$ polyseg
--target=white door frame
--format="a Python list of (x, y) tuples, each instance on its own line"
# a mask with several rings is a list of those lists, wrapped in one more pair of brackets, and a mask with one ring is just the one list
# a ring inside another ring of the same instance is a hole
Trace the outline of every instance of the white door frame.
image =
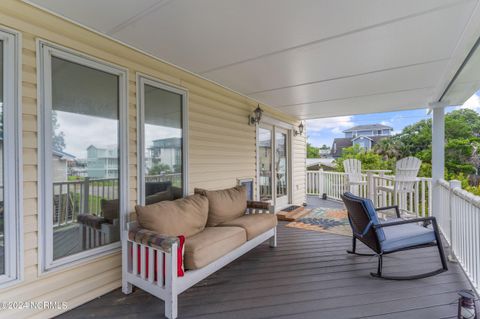
[(291, 151), (292, 149), (292, 133), (293, 125), (268, 117), (263, 117), (262, 123), (256, 125), (256, 191), (256, 199), (259, 200), (260, 196), (259, 184), (260, 178), (259, 155), (259, 146), (258, 142), (259, 138), (259, 129), (261, 128), (270, 130), (272, 134), (271, 136), (272, 150), (272, 170), (275, 168), (275, 136), (276, 130), (282, 130), (287, 136), (287, 188), (286, 202), (277, 203), (276, 180), (275, 172), (272, 171), (272, 198), (271, 203), (275, 206), (275, 210), (281, 209), (292, 203), (292, 167), (293, 155)]

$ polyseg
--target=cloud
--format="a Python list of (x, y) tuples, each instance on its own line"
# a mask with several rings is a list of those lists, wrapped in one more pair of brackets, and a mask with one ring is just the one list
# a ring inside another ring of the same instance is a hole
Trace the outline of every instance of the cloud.
[(387, 126), (392, 126), (392, 122), (394, 119), (390, 120), (392, 121), (388, 121), (385, 120), (380, 122), (380, 124)]
[[(57, 120), (59, 127), (56, 131), (57, 134), (63, 132), (66, 146), (64, 151), (79, 158), (86, 158), (87, 154), (87, 147), (93, 145), (100, 147), (107, 147), (118, 144), (118, 120), (103, 118), (99, 117), (67, 112), (57, 111)], [(157, 125), (147, 125), (145, 129), (145, 143), (146, 147), (150, 147), (155, 139), (160, 139), (174, 137), (181, 137), (181, 129), (168, 127)]]
[(340, 116), (342, 117), (327, 118), (308, 120), (306, 122), (307, 129), (309, 134), (312, 133), (318, 133), (326, 130), (330, 131), (335, 134), (341, 133), (342, 131), (355, 125), (353, 121), (353, 116)]
[(56, 131), (58, 133), (63, 131), (66, 146), (65, 151), (79, 158), (86, 158), (87, 151), (86, 150), (88, 146), (93, 145), (100, 147), (105, 147), (118, 144), (118, 121), (116, 120), (68, 112), (57, 111), (57, 119), (59, 127)]
[(465, 102), (460, 108), (466, 108), (476, 110), (480, 109), (480, 97), (478, 94), (474, 94), (466, 101)]

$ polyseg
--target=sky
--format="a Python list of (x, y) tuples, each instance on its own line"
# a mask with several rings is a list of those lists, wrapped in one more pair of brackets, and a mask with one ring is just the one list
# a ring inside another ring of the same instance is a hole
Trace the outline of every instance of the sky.
[[(397, 112), (379, 113), (338, 117), (309, 120), (306, 121), (307, 133), (307, 142), (317, 147), (324, 145), (324, 144), (331, 148), (334, 138), (339, 137), (344, 137), (343, 131), (354, 126), (378, 123), (393, 127), (393, 134), (399, 133), (405, 127), (421, 120), (430, 118), (432, 116), (427, 114), (427, 109), (412, 110)], [(445, 112), (449, 112), (457, 108), (470, 108), (480, 113), (480, 91), (477, 91), (474, 95), (465, 102), (462, 106), (454, 107), (448, 107)]]

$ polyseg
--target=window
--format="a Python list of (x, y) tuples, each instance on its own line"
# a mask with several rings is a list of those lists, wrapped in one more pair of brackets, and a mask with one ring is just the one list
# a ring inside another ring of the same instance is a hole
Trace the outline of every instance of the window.
[(21, 279), (21, 257), (22, 253), (20, 228), (23, 222), (20, 217), (20, 191), (19, 187), (21, 167), (19, 137), (21, 133), (19, 129), (19, 117), (20, 113), (19, 98), (19, 42), (17, 33), (0, 30), (0, 284), (10, 283)]
[(40, 139), (42, 150), (41, 197), (43, 201), (41, 208), (43, 218), (41, 229), (43, 234), (42, 257), (44, 271), (120, 247), (120, 223), (127, 206), (127, 142), (126, 131), (127, 127), (126, 70), (89, 58), (40, 41), (40, 87), (42, 95), (42, 129)]
[(172, 200), (183, 197), (187, 192), (187, 175), (186, 171), (187, 165), (186, 133), (187, 113), (186, 104), (187, 98), (184, 90), (164, 84), (144, 76), (138, 75), (137, 80), (138, 85), (139, 125), (139, 164), (139, 203), (144, 204), (151, 204), (165, 200)]

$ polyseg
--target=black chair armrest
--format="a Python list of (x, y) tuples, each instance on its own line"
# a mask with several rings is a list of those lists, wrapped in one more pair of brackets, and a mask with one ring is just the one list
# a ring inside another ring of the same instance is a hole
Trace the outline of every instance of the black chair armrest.
[(86, 226), (91, 227), (97, 229), (101, 229), (101, 225), (109, 222), (108, 220), (102, 217), (90, 214), (79, 214), (77, 217), (77, 222)]
[(392, 209), (395, 209), (396, 214), (397, 218), (401, 218), (400, 213), (400, 211), (398, 205), (393, 205), (395, 206), (389, 206), (377, 208), (374, 210), (379, 211), (380, 211)]
[(418, 218), (406, 220), (396, 221), (374, 225), (373, 226), (375, 229), (380, 228), (388, 227), (406, 224), (413, 223), (417, 223), (422, 222), (426, 223), (431, 222), (434, 226), (435, 230), (437, 227), (437, 225), (435, 217), (426, 217), (422, 218)]

